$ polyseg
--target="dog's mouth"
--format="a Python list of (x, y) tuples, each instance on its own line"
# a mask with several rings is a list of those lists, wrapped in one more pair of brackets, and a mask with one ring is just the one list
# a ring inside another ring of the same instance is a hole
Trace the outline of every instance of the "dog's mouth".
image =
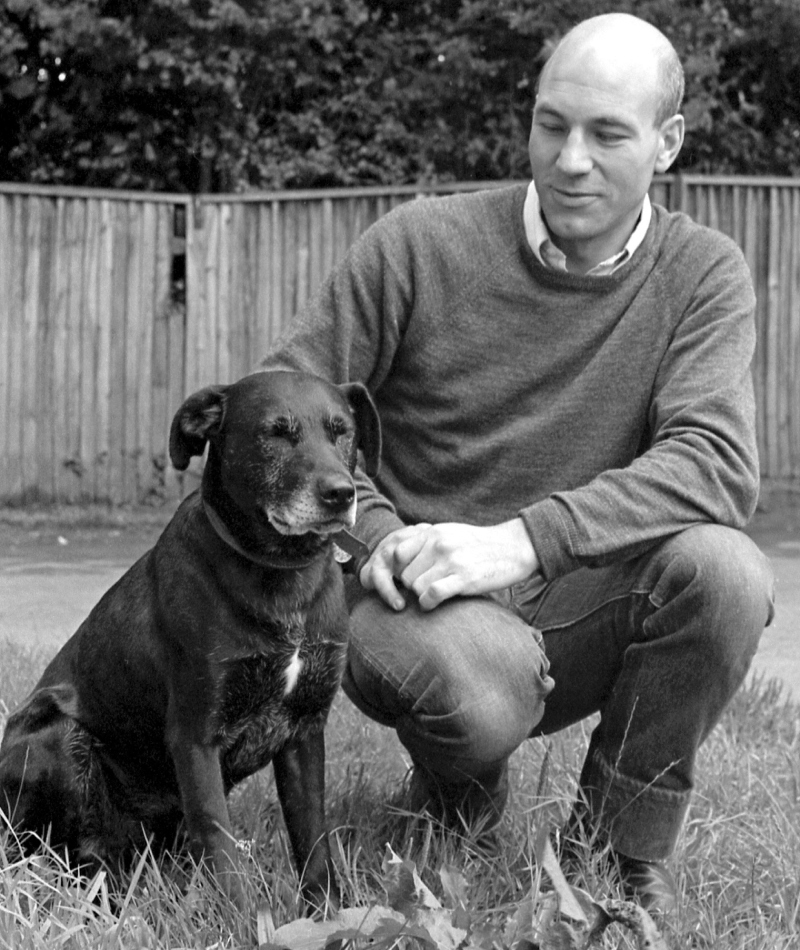
[(327, 537), (348, 528), (352, 528), (355, 523), (355, 507), (332, 518), (320, 520), (290, 519), (273, 511), (266, 512), (270, 524), (280, 534), (286, 536), (298, 536), (310, 534)]

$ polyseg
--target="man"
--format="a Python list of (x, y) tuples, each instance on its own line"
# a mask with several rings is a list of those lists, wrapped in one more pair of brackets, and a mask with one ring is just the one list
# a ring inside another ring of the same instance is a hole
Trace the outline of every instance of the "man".
[(743, 257), (729, 239), (651, 204), (646, 196), (654, 173), (666, 173), (683, 143), (682, 72), (674, 50), (660, 31), (632, 16), (612, 13), (582, 22), (558, 46), (540, 76), (530, 139), (533, 184), (410, 203), (384, 217), (359, 239), (308, 308), (296, 319), (264, 365), (311, 370), (337, 382), (363, 380), (374, 395), (384, 425), (384, 462), (377, 482), (360, 479), (357, 533), (372, 553), (350, 583), (352, 640), (344, 689), (362, 712), (395, 729), (413, 760), (412, 795), (445, 820), (498, 818), (506, 801), (508, 756), (528, 737), (546, 734), (600, 711), (580, 779), (579, 797), (564, 836), (608, 849), (626, 890), (651, 910), (668, 911), (675, 903), (675, 882), (667, 867), (690, 799), (695, 753), (741, 683), (772, 610), (772, 578), (765, 559), (740, 531), (753, 513), (759, 488), (750, 364), (754, 347), (754, 294)]

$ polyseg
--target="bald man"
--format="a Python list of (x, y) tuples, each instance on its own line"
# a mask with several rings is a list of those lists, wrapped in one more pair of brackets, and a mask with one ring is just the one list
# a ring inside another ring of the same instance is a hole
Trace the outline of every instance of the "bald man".
[(766, 560), (741, 531), (753, 513), (759, 490), (750, 363), (755, 344), (753, 288), (743, 256), (728, 238), (649, 202), (652, 175), (667, 171), (683, 145), (682, 70), (673, 47), (659, 31), (633, 16), (614, 14), (585, 20), (564, 37), (540, 75), (530, 138), (531, 184), (415, 202), (387, 214), (362, 236), (264, 362), (266, 367), (311, 370), (337, 383), (359, 380), (370, 388), (382, 417), (385, 450), (380, 476), (359, 479), (359, 515), (354, 531), (370, 553), (352, 565), (349, 586), (352, 634), (344, 690), (363, 713), (396, 730), (413, 763), (406, 803), (458, 829), (499, 821), (508, 795), (508, 759), (521, 743), (599, 713), (560, 844), (565, 865), (577, 866), (581, 847), (602, 850), (625, 892), (656, 913), (673, 909), (677, 885), (668, 864), (690, 801), (697, 750), (742, 682), (772, 609), (772, 577)]

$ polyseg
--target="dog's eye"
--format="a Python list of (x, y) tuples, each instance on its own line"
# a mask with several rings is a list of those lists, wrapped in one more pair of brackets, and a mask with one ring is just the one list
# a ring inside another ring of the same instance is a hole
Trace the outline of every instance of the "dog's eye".
[(346, 421), (346, 420), (341, 417), (331, 417), (326, 424), (331, 437), (335, 440), (350, 433), (350, 427)]
[(285, 439), (295, 446), (300, 441), (300, 427), (296, 420), (289, 417), (279, 417), (272, 422), (271, 433), (273, 437)]

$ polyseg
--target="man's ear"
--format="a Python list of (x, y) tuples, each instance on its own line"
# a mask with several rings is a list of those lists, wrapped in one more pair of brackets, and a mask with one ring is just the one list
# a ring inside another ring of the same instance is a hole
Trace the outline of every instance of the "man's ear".
[(174, 416), (171, 427), (169, 441), (170, 456), (175, 469), (182, 471), (188, 467), (191, 457), (203, 454), (207, 439), (219, 431), (224, 415), (226, 386), (210, 386), (198, 391), (187, 398)]
[(685, 128), (684, 117), (680, 114), (675, 114), (663, 122), (659, 131), (659, 150), (655, 164), (655, 173), (664, 174), (674, 162), (678, 155), (683, 144)]
[(355, 418), (357, 429), (357, 445), (363, 451), (365, 462), (365, 470), (367, 475), (374, 477), (379, 472), (382, 441), (380, 422), (378, 413), (370, 394), (364, 385), (358, 382), (348, 383), (337, 387), (345, 396), (350, 404)]

